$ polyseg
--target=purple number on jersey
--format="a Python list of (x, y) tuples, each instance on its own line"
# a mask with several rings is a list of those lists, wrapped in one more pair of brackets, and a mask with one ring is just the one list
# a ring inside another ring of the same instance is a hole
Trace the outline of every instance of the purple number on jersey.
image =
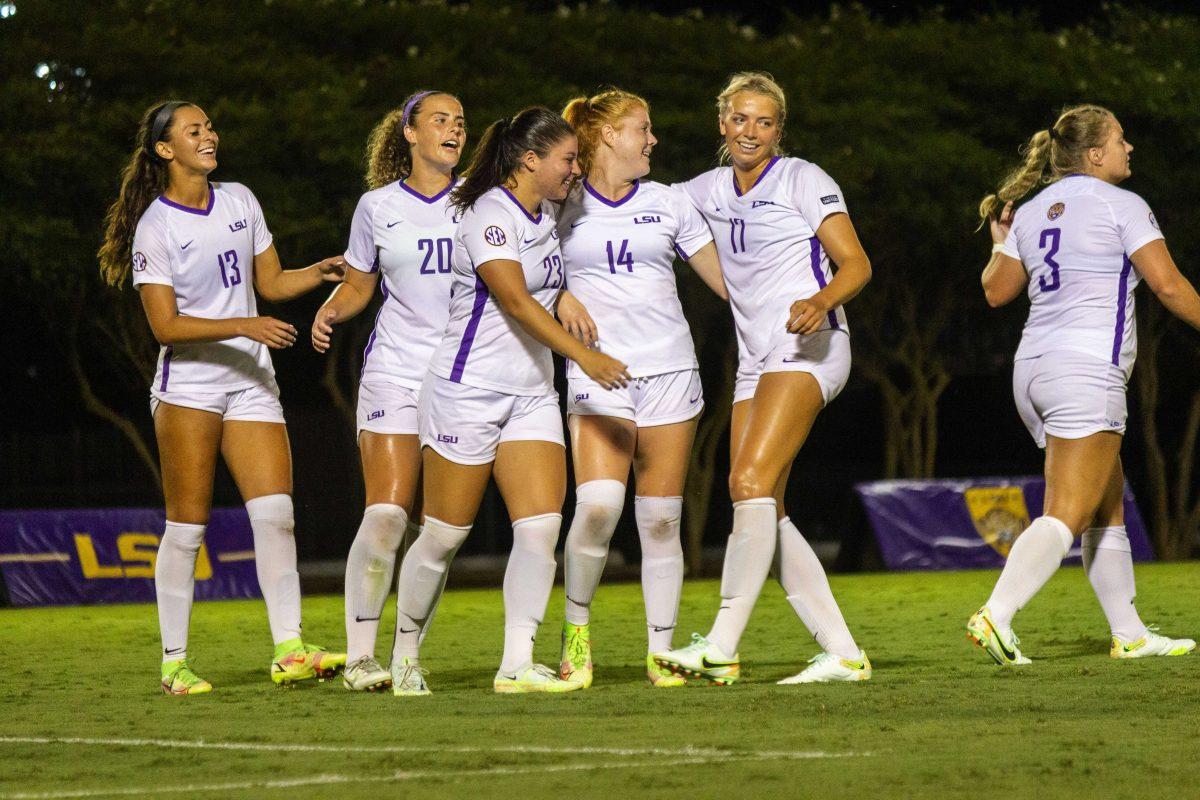
[(1054, 257), (1060, 249), (1061, 229), (1057, 228), (1049, 228), (1041, 231), (1039, 242), (1039, 248), (1045, 248), (1049, 239), (1049, 248), (1043, 257), (1045, 263), (1050, 269), (1050, 276), (1048, 282), (1045, 276), (1040, 276), (1038, 283), (1042, 292), (1051, 292), (1060, 288), (1060, 266)]
[(238, 265), (238, 253), (234, 250), (230, 250), (218, 256), (218, 264), (221, 272), (221, 276), (224, 287), (227, 288), (240, 284), (242, 279)]
[(628, 272), (633, 273), (633, 257), (628, 248), (629, 241), (626, 239), (621, 242), (619, 249), (615, 251), (612, 240), (606, 243), (607, 256), (611, 274), (616, 274), (616, 267), (618, 264), (624, 266)]

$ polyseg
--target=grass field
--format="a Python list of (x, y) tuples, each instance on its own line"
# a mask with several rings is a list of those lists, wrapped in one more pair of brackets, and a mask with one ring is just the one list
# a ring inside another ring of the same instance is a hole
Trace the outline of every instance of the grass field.
[[(454, 591), (445, 596), (423, 654), (434, 696), (402, 700), (388, 695), (351, 695), (337, 682), (277, 690), (266, 677), (271, 645), (258, 602), (200, 603), (193, 614), (192, 663), (217, 687), (210, 696), (168, 699), (157, 688), (157, 627), (152, 606), (0, 610), (0, 710), (0, 799), (84, 797), (381, 797), (399, 793), (422, 797), (910, 797), (1187, 797), (1199, 794), (1195, 761), (1200, 751), (1200, 656), (1117, 663), (1107, 657), (1107, 627), (1083, 574), (1076, 568), (1062, 570), (1017, 621), (1032, 667), (1003, 671), (965, 641), (962, 625), (994, 583), (995, 572), (836, 576), (832, 583), (852, 628), (875, 664), (875, 678), (867, 684), (777, 688), (773, 681), (796, 672), (815, 647), (775, 585), (768, 587), (742, 644), (744, 680), (734, 686), (652, 690), (643, 678), (644, 632), (639, 586), (632, 584), (602, 586), (592, 613), (598, 675), (593, 689), (564, 696), (494, 696), (490, 687), (501, 649), (502, 614), (498, 590)], [(1196, 636), (1200, 595), (1194, 563), (1139, 567), (1139, 609), (1168, 634)], [(714, 582), (687, 583), (676, 643), (711, 621), (717, 591)], [(315, 642), (341, 643), (341, 597), (306, 598), (306, 628)], [(536, 654), (547, 663), (556, 664), (562, 595), (556, 590)]]

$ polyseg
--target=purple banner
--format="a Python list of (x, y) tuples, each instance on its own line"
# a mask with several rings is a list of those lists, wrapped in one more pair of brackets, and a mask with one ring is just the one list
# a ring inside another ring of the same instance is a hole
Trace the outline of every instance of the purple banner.
[[(0, 512), (0, 568), (13, 606), (138, 602), (155, 601), (153, 577), (159, 539), (164, 527), (165, 513), (160, 509), (107, 509), (36, 510)], [(195, 598), (202, 599), (257, 598), (261, 596), (256, 576), (251, 528), (244, 508), (214, 509), (196, 565)]]
[[(858, 484), (855, 488), (861, 498), (889, 570), (927, 570), (1002, 567), (1016, 537), (1042, 513), (1045, 489), (1042, 477), (1015, 477), (948, 480), (918, 480), (886, 481)], [(1124, 492), (1125, 524), (1136, 562), (1153, 560), (1153, 554), (1131, 490), (1127, 483)], [(1063, 563), (1079, 563), (1081, 557), (1078, 539)]]

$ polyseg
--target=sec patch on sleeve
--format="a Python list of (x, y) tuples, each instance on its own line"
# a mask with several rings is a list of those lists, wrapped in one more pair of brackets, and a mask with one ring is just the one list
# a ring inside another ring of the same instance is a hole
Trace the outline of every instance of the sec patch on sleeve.
[(835, 194), (823, 196), (820, 198), (820, 202), (825, 205), (836, 203), (840, 201), (839, 195)]
[(490, 226), (485, 229), (484, 236), (485, 241), (494, 246), (503, 246), (506, 242), (506, 236), (503, 230), (496, 226)]
[(134, 253), (132, 257), (132, 267), (133, 271), (144, 271), (147, 267), (147, 260), (144, 254), (140, 251)]

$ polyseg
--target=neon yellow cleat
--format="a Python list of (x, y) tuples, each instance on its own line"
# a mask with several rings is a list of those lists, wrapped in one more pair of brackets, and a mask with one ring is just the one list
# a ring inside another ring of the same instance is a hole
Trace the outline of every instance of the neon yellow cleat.
[(1018, 648), (1019, 639), (1011, 629), (1006, 632), (1002, 631), (992, 620), (990, 609), (984, 606), (971, 617), (966, 626), (967, 638), (976, 645), (984, 650), (1001, 666), (1015, 666), (1031, 664), (1031, 660), (1024, 656)]
[(655, 662), (653, 655), (647, 655), (647, 676), (652, 686), (656, 688), (673, 688), (686, 686), (687, 680), (683, 676), (675, 674), (668, 669), (660, 666)]
[(703, 636), (693, 632), (691, 645), (663, 653), (653, 654), (652, 658), (656, 664), (678, 675), (705, 679), (717, 685), (730, 685), (740, 678), (740, 663), (737, 653), (730, 657), (721, 652), (717, 646), (711, 643)]
[(340, 669), (345, 666), (346, 657), (345, 653), (331, 653), (318, 645), (304, 644), (299, 638), (295, 638), (276, 644), (271, 670), (272, 681), (278, 685), (289, 685), (300, 681), (317, 678), (323, 681), (335, 676)]
[(584, 688), (582, 684), (573, 680), (563, 680), (552, 670), (543, 664), (534, 664), (511, 675), (498, 670), (494, 680), (494, 692), (499, 693), (566, 693)]
[(161, 688), (166, 695), (178, 696), (209, 693), (213, 688), (211, 684), (194, 673), (185, 659), (163, 662), (161, 669)]
[(303, 648), (305, 655), (312, 667), (315, 674), (319, 681), (325, 681), (333, 678), (345, 667), (347, 658), (346, 653), (332, 653), (318, 645), (304, 644)]
[(559, 677), (565, 681), (573, 681), (581, 684), (582, 688), (589, 688), (593, 681), (593, 665), (591, 655), (590, 630), (588, 624), (580, 625), (564, 622), (562, 634), (562, 645)]
[(1191, 639), (1172, 639), (1158, 634), (1152, 625), (1143, 637), (1134, 641), (1127, 642), (1116, 636), (1112, 637), (1111, 643), (1110, 656), (1116, 659), (1129, 659), (1156, 656), (1181, 656), (1192, 652), (1196, 646), (1196, 642)]

